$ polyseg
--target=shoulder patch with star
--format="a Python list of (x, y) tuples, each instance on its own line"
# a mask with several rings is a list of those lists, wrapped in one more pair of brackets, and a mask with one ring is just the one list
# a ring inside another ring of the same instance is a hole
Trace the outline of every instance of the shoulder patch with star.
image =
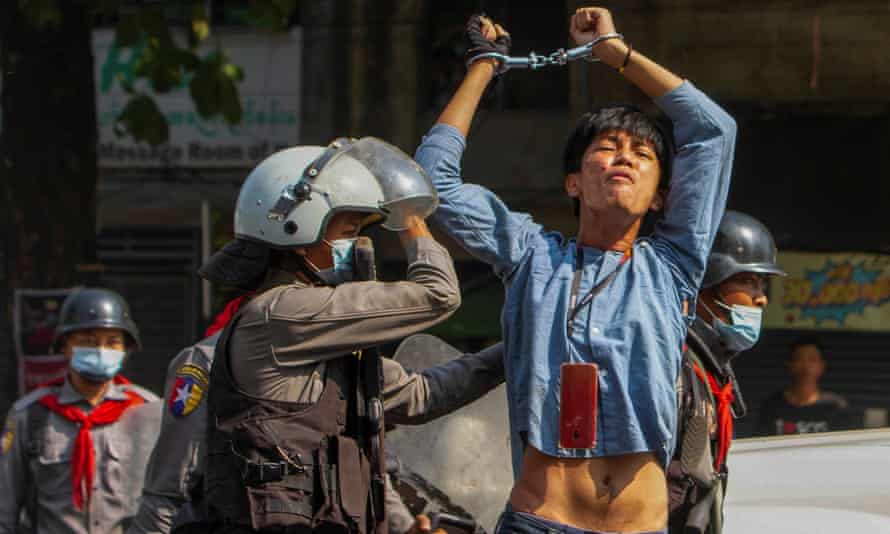
[(179, 368), (168, 400), (168, 406), (172, 414), (176, 417), (184, 417), (192, 413), (199, 404), (207, 390), (209, 382), (208, 374), (204, 369), (192, 364), (186, 364)]

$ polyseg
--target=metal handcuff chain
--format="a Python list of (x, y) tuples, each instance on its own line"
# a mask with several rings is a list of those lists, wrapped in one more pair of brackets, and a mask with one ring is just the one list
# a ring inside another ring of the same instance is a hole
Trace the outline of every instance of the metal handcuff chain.
[(491, 52), (480, 54), (469, 59), (466, 64), (467, 68), (480, 59), (492, 58), (498, 60), (501, 64), (499, 71), (503, 72), (507, 70), (519, 68), (535, 70), (552, 65), (565, 66), (568, 62), (580, 59), (592, 63), (601, 61), (593, 56), (593, 48), (606, 40), (615, 39), (625, 40), (623, 34), (612, 32), (600, 36), (585, 45), (569, 49), (561, 48), (547, 55), (539, 55), (533, 52), (526, 56), (517, 57), (504, 55), (497, 52)]

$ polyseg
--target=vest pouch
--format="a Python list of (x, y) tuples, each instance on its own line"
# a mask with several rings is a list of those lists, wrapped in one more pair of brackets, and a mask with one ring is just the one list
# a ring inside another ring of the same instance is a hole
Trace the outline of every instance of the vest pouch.
[(246, 486), (251, 526), (254, 530), (273, 529), (281, 529), (297, 527), (305, 527), (308, 533), (311, 529), (313, 514), (312, 496), (299, 489), (289, 487), (280, 483), (269, 483), (262, 486)]
[(367, 523), (368, 500), (370, 493), (370, 463), (355, 440), (345, 436), (337, 436), (337, 443), (338, 463), (337, 467), (339, 494), (339, 501), (344, 515), (357, 530), (361, 534), (365, 534)]

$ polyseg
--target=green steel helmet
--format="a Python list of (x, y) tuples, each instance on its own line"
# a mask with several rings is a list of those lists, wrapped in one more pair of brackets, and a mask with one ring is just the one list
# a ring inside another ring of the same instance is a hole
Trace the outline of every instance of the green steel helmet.
[(735, 211), (727, 210), (721, 222), (709, 257), (702, 287), (706, 288), (714, 286), (739, 273), (752, 273), (783, 276), (787, 274), (777, 265), (777, 249), (772, 234), (760, 221), (748, 215)]
[(139, 331), (132, 318), (128, 304), (121, 295), (112, 290), (99, 288), (84, 288), (76, 291), (66, 299), (61, 310), (58, 323), (54, 333), (52, 345), (55, 350), (60, 350), (58, 344), (66, 334), (80, 330), (96, 328), (114, 328), (123, 330), (129, 337), (131, 343), (137, 350), (141, 348), (141, 341)]

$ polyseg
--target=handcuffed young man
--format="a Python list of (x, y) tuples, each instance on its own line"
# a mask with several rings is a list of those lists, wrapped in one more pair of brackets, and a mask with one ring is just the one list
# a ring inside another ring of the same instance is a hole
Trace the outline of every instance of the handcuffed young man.
[[(710, 248), (723, 213), (730, 177), (736, 129), (733, 119), (693, 85), (650, 60), (617, 35), (609, 10), (583, 7), (573, 15), (569, 30), (577, 44), (597, 42), (591, 53), (651, 97), (673, 123), (676, 153), (651, 118), (629, 106), (606, 106), (581, 117), (566, 146), (564, 187), (579, 209), (578, 232), (572, 239), (543, 229), (529, 215), (513, 212), (490, 190), (462, 182), (460, 162), (472, 118), (482, 94), (500, 67), (495, 59), (478, 55), (508, 52), (507, 32), (485, 19), (471, 21), (470, 33), (475, 35), (467, 76), (417, 151), (416, 159), (432, 177), (441, 201), (433, 220), (475, 257), (490, 264), (505, 283), (506, 297), (502, 318), (515, 482), (498, 532), (666, 532), (669, 502), (665, 469), (675, 445), (677, 420), (675, 385), (680, 367), (681, 351)], [(639, 237), (640, 226), (649, 211), (664, 211), (651, 236)], [(567, 406), (563, 399), (597, 386), (599, 394)]]

